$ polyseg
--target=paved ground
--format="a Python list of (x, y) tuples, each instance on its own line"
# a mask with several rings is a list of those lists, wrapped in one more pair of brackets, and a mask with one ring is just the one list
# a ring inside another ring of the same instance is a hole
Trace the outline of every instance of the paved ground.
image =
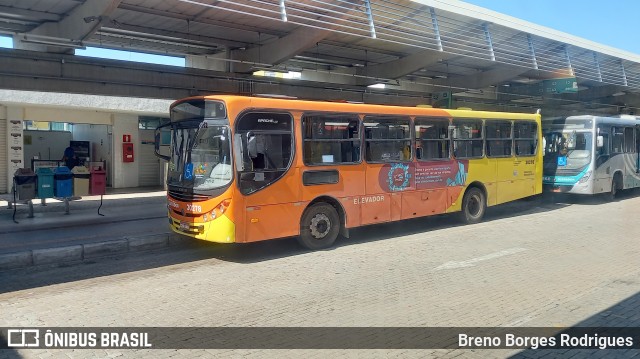
[[(640, 198), (629, 195), (616, 202), (603, 204), (594, 199), (572, 203), (522, 202), (491, 211), (485, 223), (458, 227), (453, 219), (445, 216), (363, 228), (332, 250), (312, 252), (302, 250), (290, 239), (247, 245), (225, 246), (196, 243), (186, 248), (126, 256), (52, 269), (28, 268), (0, 272), (0, 326), (178, 326), (182, 327), (233, 326), (290, 327), (379, 326), (383, 327), (476, 326), (640, 326), (640, 245), (638, 241)], [(534, 357), (630, 357), (640, 355), (637, 351), (401, 350), (120, 350), (72, 351), (24, 350), (0, 353), (9, 357), (171, 357), (414, 357), (475, 358)]]
[(68, 214), (64, 203), (49, 198), (46, 206), (41, 206), (38, 199), (34, 204), (34, 216), (30, 219), (28, 205), (19, 205), (15, 210), (7, 207), (7, 202), (0, 201), (0, 270), (35, 265), (78, 261), (84, 259), (94, 258), (109, 254), (118, 253), (167, 245), (172, 240), (166, 217), (166, 193), (157, 189), (136, 189), (132, 191), (123, 190), (105, 195), (101, 206), (100, 196), (84, 197), (80, 200), (70, 202)]

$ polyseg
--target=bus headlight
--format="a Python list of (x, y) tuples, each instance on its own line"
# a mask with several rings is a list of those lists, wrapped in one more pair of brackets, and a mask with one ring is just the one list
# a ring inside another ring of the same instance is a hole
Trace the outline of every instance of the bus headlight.
[(587, 171), (584, 175), (578, 182), (578, 183), (583, 184), (581, 183), (586, 183), (589, 179), (592, 172), (593, 171)]
[(226, 210), (229, 206), (231, 202), (231, 199), (225, 199), (217, 206), (211, 211), (211, 220), (215, 219), (223, 215)]

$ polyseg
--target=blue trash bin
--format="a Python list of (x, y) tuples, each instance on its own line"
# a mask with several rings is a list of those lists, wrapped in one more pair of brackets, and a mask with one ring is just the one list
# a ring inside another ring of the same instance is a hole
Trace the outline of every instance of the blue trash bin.
[(49, 168), (39, 168), (36, 170), (38, 187), (37, 190), (37, 197), (41, 199), (50, 198), (54, 197), (54, 172)]
[(55, 191), (55, 197), (63, 198), (67, 197), (71, 197), (73, 193), (73, 174), (66, 166), (62, 166), (54, 169)]

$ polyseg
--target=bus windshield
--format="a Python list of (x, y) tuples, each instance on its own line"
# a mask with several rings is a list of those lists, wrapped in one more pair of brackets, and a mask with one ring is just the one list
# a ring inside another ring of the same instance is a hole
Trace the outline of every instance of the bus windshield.
[(171, 155), (168, 167), (167, 184), (187, 189), (200, 190), (210, 190), (228, 185), (232, 180), (232, 168), (230, 131), (228, 126), (219, 125), (205, 126), (207, 122), (201, 122), (198, 127), (174, 127), (172, 133)]
[(580, 132), (572, 131), (566, 132), (552, 131), (544, 133), (544, 167), (546, 172), (552, 169), (574, 170), (578, 170), (583, 168), (591, 162), (592, 142), (593, 136), (591, 132)]

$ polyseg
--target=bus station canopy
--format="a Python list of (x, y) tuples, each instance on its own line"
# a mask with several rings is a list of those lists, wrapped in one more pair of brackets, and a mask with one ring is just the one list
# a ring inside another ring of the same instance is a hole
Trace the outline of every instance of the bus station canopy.
[[(231, 92), (253, 94), (264, 92), (309, 98), (417, 105), (452, 106), (450, 102), (441, 102), (442, 97), (453, 99), (455, 106), (528, 112), (541, 108), (554, 113), (633, 113), (640, 103), (640, 56), (458, 1), (424, 0), (171, 0), (161, 1), (139, 0), (0, 0), (0, 33), (13, 37), (14, 50), (2, 50), (0, 64), (5, 69), (1, 77), (3, 87), (30, 90), (62, 87), (42, 84), (42, 77), (69, 84), (70, 91), (102, 94), (100, 87), (78, 86), (79, 81), (109, 82), (113, 91), (138, 96), (169, 98), (183, 96), (175, 91), (153, 92), (158, 86), (144, 70), (150, 69), (167, 76), (161, 85), (169, 88), (185, 87), (185, 76), (209, 77), (211, 82), (203, 83), (192, 80), (188, 94)], [(61, 77), (59, 68), (23, 68), (15, 65), (28, 58), (37, 58), (46, 63), (65, 63), (76, 49), (96, 47), (184, 57), (188, 71), (158, 70), (150, 65), (131, 69), (139, 75), (112, 76), (89, 70), (95, 66), (112, 66), (99, 60), (75, 59)], [(132, 78), (137, 80), (137, 92), (130, 89)]]

